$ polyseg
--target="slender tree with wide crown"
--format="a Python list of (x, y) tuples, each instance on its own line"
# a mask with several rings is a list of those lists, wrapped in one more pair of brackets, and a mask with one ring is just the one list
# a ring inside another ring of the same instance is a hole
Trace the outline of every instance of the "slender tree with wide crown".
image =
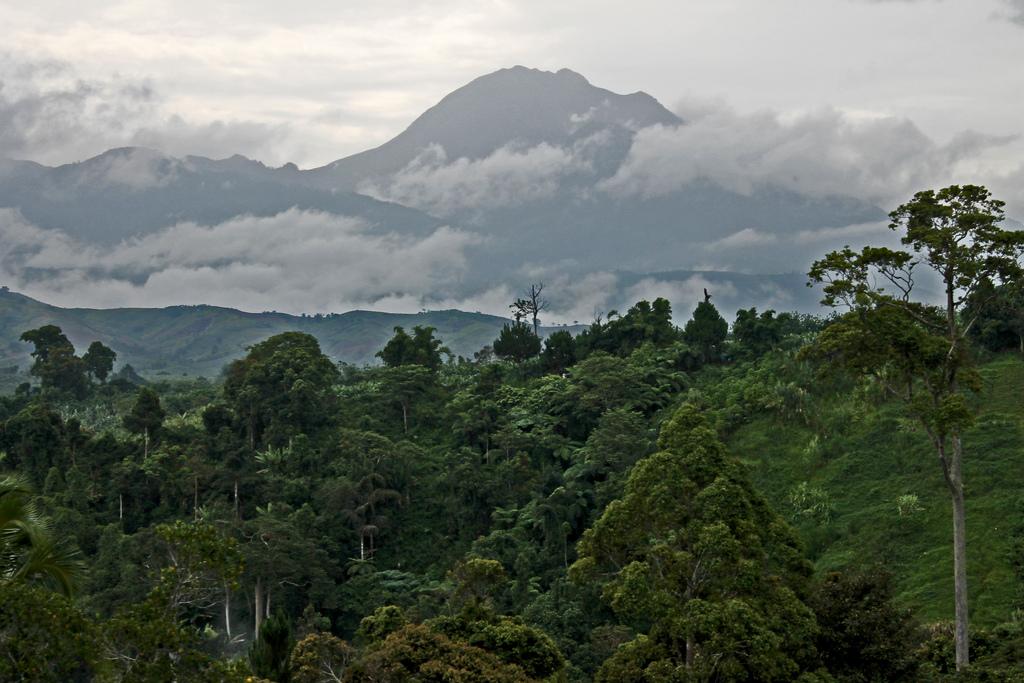
[[(971, 185), (955, 186), (919, 192), (890, 214), (890, 229), (901, 233), (902, 250), (868, 246), (856, 253), (847, 246), (814, 263), (808, 275), (813, 282), (824, 284), (824, 304), (850, 310), (823, 331), (809, 353), (858, 374), (875, 378), (888, 393), (902, 401), (927, 434), (934, 449), (952, 502), (956, 666), (959, 671), (969, 666), (965, 499), (962, 467), (964, 450), (963, 435), (973, 418), (966, 395), (980, 386), (967, 336), (979, 319), (966, 305), (991, 283), (1008, 283), (1024, 276), (1019, 258), (1024, 250), (1024, 232), (1001, 229), (1004, 202), (994, 199), (985, 187)], [(924, 266), (942, 285), (942, 301), (937, 305), (920, 296), (916, 284), (918, 266)]]

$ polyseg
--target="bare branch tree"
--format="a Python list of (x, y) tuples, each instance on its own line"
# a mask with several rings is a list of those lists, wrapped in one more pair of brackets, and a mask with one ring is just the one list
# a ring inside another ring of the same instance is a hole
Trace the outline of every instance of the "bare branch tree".
[(529, 293), (528, 294), (530, 306), (530, 311), (535, 334), (539, 334), (539, 316), (541, 312), (548, 309), (549, 305), (548, 301), (540, 297), (545, 287), (542, 282), (537, 284), (531, 284)]

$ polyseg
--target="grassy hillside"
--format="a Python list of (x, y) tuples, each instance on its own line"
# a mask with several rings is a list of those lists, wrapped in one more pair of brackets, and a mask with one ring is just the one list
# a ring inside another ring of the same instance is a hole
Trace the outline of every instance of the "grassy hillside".
[(83, 351), (92, 340), (100, 340), (118, 352), (118, 365), (129, 363), (145, 376), (182, 375), (215, 376), (228, 361), (244, 355), (246, 348), (274, 334), (294, 330), (307, 332), (317, 337), (324, 351), (335, 360), (357, 364), (372, 363), (376, 352), (384, 345), (396, 326), (428, 325), (437, 328), (437, 334), (455, 354), (469, 356), (494, 340), (506, 320), (496, 316), (452, 310), (405, 314), (358, 311), (322, 316), (297, 316), (274, 312), (252, 313), (211, 306), (179, 306), (156, 309), (129, 308), (113, 309), (66, 309), (54, 307), (13, 292), (0, 291), (0, 370), (17, 364), (23, 371), (28, 366), (30, 346), (17, 340), (23, 331), (51, 323), (60, 326), (79, 350)]
[[(812, 426), (800, 420), (761, 416), (731, 432), (731, 448), (749, 464), (756, 482), (779, 511), (788, 515), (799, 526), (819, 572), (855, 564), (876, 563), (888, 567), (895, 576), (900, 600), (926, 620), (951, 620), (953, 613), (951, 507), (938, 462), (923, 433), (917, 432), (894, 405), (875, 406), (837, 395), (820, 410)], [(1017, 584), (1008, 557), (1010, 542), (1024, 520), (1024, 358), (1007, 354), (983, 365), (984, 390), (979, 399), (980, 417), (965, 439), (965, 472), (972, 623), (989, 626), (1009, 619)], [(832, 507), (832, 512), (800, 516), (791, 499), (794, 489), (804, 481), (812, 492), (811, 499)], [(899, 514), (897, 498), (916, 494), (919, 509)]]

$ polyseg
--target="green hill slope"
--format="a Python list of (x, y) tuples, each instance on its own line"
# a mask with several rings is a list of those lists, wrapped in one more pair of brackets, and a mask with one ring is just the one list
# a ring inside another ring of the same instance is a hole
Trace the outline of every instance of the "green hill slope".
[[(858, 564), (882, 564), (894, 573), (900, 600), (925, 620), (950, 620), (953, 614), (951, 506), (938, 463), (923, 434), (902, 418), (896, 405), (866, 406), (848, 396), (836, 396), (820, 409), (814, 425), (762, 415), (731, 432), (730, 447), (746, 460), (757, 483), (778, 510), (790, 516), (800, 529), (819, 572)], [(986, 627), (1009, 619), (1019, 583), (1012, 570), (1008, 552), (1024, 520), (1024, 358), (1013, 355), (998, 358), (983, 365), (984, 391), (979, 397), (979, 418), (965, 439), (965, 477), (967, 496), (968, 549), (972, 623)], [(823, 502), (833, 511), (800, 516), (792, 500), (794, 491), (804, 481), (812, 492), (811, 501)], [(897, 498), (917, 495), (917, 509), (899, 514)]]
[(30, 345), (19, 342), (19, 336), (23, 331), (51, 323), (59, 326), (81, 352), (92, 340), (100, 340), (118, 352), (118, 365), (129, 363), (143, 375), (216, 375), (227, 362), (244, 355), (246, 348), (276, 333), (295, 330), (309, 333), (317, 337), (325, 353), (337, 360), (357, 364), (372, 363), (376, 352), (384, 345), (396, 326), (428, 325), (437, 328), (437, 334), (456, 355), (469, 356), (494, 340), (506, 320), (496, 316), (452, 310), (405, 314), (358, 311), (322, 316), (297, 316), (274, 312), (255, 313), (210, 306), (178, 306), (165, 308), (75, 309), (58, 308), (10, 291), (0, 291), (0, 369), (18, 365), (23, 370), (28, 366)]

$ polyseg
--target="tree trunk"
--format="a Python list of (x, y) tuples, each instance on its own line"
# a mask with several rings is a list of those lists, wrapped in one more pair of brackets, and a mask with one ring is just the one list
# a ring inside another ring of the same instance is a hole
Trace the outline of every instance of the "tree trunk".
[(230, 641), (232, 637), (231, 631), (230, 610), (230, 590), (226, 580), (224, 583), (224, 606), (225, 630), (228, 640)]
[(144, 458), (148, 458), (149, 440), (149, 428), (145, 426), (144, 431)]
[(263, 612), (264, 608), (263, 601), (263, 591), (262, 578), (257, 576), (254, 592), (254, 636), (253, 641), (258, 640), (263, 619)]
[[(939, 454), (945, 468), (945, 479), (951, 495), (953, 512), (954, 595), (955, 603), (955, 650), (956, 670), (963, 673), (969, 665), (969, 624), (968, 591), (966, 568), (966, 526), (965, 505), (962, 474), (962, 440), (958, 430), (953, 429), (951, 437), (952, 453), (946, 454), (944, 444), (939, 445)], [(957, 324), (953, 266), (949, 265), (944, 272), (944, 280), (946, 284), (946, 312), (950, 349), (947, 362), (950, 368), (947, 380), (950, 393), (957, 394), (958, 388), (957, 365), (952, 361), (956, 348), (961, 340)]]
[(194, 520), (198, 520), (198, 477), (196, 474), (194, 477), (194, 497), (193, 504)]
[(968, 592), (966, 569), (966, 530), (965, 507), (961, 468), (962, 456), (962, 443), (959, 436), (954, 436), (952, 460), (950, 464), (950, 476), (948, 481), (953, 505), (954, 584), (955, 596), (955, 647), (957, 672), (963, 671), (969, 666), (969, 625)]
[(686, 669), (693, 669), (695, 650), (695, 644), (692, 636), (687, 636), (685, 657), (686, 661)]
[(119, 520), (123, 520), (123, 494), (119, 494)]
[(239, 510), (238, 482), (237, 476), (234, 481), (234, 508), (236, 519), (240, 519)]
[(402, 408), (403, 420), (403, 425), (404, 433), (408, 434), (408, 408), (406, 402), (402, 400), (401, 404)]

